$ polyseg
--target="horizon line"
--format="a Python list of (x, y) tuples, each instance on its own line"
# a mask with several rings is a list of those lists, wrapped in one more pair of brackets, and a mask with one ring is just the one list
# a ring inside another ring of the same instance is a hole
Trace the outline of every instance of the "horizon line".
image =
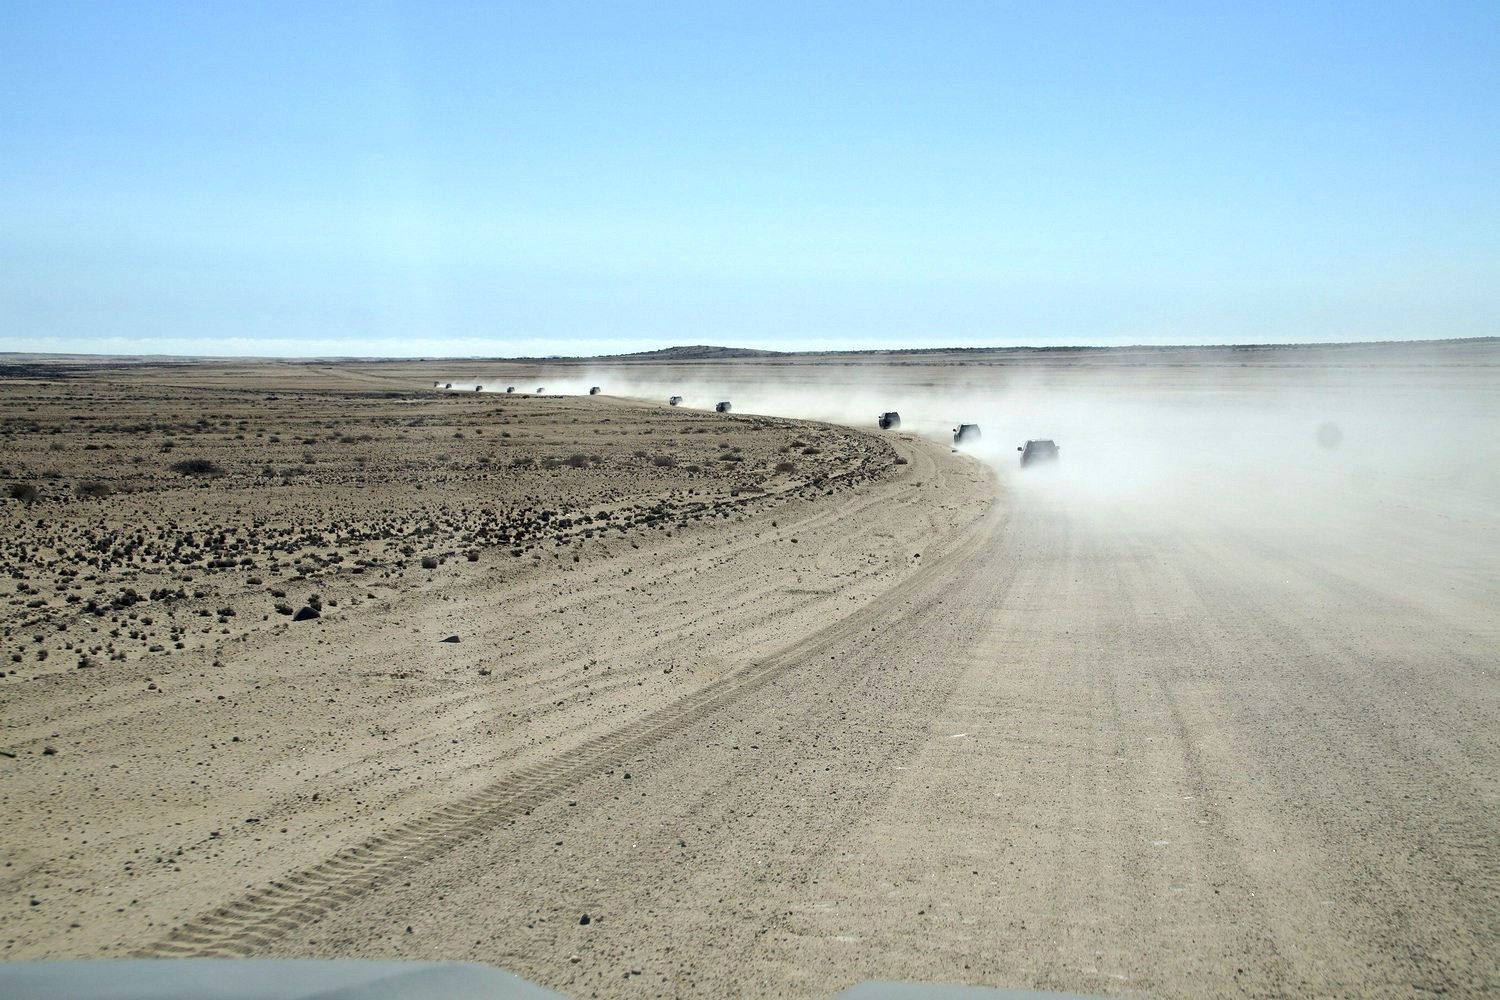
[[(863, 355), (904, 355), (954, 353), (1089, 352), (1134, 351), (1206, 351), (1329, 348), (1347, 349), (1431, 345), (1473, 344), (1500, 340), (1500, 334), (1468, 337), (1364, 341), (1258, 342), (1201, 344), (1111, 344), (964, 346), (787, 351), (762, 348), (701, 344), (685, 344), (655, 349), (612, 354), (572, 355), (376, 355), (342, 354), (338, 355), (184, 354), (141, 352), (114, 353), (6, 350), (0, 352), (0, 358), (73, 359), (122, 359), (174, 361), (393, 362), (465, 361), (490, 362), (569, 362), (669, 358), (677, 354), (684, 360), (704, 361)], [(705, 352), (705, 356), (691, 357), (686, 352)]]

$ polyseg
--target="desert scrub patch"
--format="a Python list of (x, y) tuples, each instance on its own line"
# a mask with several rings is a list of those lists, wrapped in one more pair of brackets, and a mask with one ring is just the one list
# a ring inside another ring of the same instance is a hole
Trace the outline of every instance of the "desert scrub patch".
[(169, 468), (180, 475), (208, 478), (213, 478), (225, 475), (225, 470), (216, 463), (208, 459), (196, 458), (198, 459), (186, 459), (173, 463)]
[(605, 463), (601, 455), (594, 454), (575, 453), (564, 458), (550, 457), (543, 462), (544, 468), (555, 469), (564, 466), (575, 469), (580, 469), (601, 466)]
[(78, 484), (75, 488), (75, 493), (79, 498), (90, 499), (101, 499), (109, 497), (113, 492), (110, 486), (102, 482), (96, 481), (86, 481)]

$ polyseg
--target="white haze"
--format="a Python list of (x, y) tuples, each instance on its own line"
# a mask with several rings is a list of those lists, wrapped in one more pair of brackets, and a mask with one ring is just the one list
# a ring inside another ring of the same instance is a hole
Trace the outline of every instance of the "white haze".
[[(1494, 367), (1423, 367), (1090, 365), (1046, 367), (754, 363), (604, 368), (518, 366), (482, 383), (487, 393), (513, 385), (521, 393), (583, 394), (597, 384), (603, 393), (664, 405), (669, 395), (682, 395), (684, 407), (710, 411), (718, 400), (731, 401), (734, 414), (760, 414), (831, 422), (874, 430), (881, 411), (899, 411), (902, 430), (948, 444), (958, 423), (979, 423), (983, 440), (963, 450), (994, 468), (1006, 495), (1052, 504), (1065, 516), (1103, 519), (1126, 529), (1292, 541), (1311, 558), (1335, 559), (1340, 551), (1388, 551), (1381, 589), (1402, 591), (1402, 560), (1418, 559), (1440, 575), (1446, 556), (1490, 555), (1500, 577), (1500, 410)], [(1016, 449), (1029, 438), (1053, 438), (1062, 450), (1057, 465), (1021, 470)], [(1457, 581), (1454, 585), (1495, 589), (1494, 579)], [(482, 381), (471, 377), (453, 388), (470, 391)]]

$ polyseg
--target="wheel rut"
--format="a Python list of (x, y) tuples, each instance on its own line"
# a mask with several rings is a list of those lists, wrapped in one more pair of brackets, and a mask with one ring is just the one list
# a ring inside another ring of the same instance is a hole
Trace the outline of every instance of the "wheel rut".
[(305, 868), (276, 879), (181, 924), (135, 953), (138, 957), (236, 957), (263, 953), (273, 941), (368, 893), (382, 881), (418, 867), (474, 837), (511, 822), (583, 782), (668, 739), (701, 720), (752, 696), (800, 665), (859, 634), (861, 638), (937, 584), (997, 526), (994, 510), (952, 535), (945, 558), (934, 558), (911, 576), (850, 615), (768, 657), (571, 751), (566, 761), (551, 759), (522, 766), (465, 798), (401, 823)]

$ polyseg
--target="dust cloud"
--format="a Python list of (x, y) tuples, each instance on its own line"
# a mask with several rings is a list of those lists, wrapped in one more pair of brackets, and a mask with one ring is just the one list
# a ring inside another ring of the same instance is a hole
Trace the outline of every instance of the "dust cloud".
[[(1352, 353), (1270, 349), (1247, 358), (1235, 352), (1106, 352), (994, 365), (925, 358), (873, 362), (861, 359), (766, 359), (729, 363), (527, 366), (483, 382), (485, 391), (546, 389), (548, 394), (585, 394), (596, 384), (604, 394), (665, 405), (669, 396), (680, 395), (686, 408), (709, 410), (719, 401), (731, 401), (734, 413), (818, 420), (874, 430), (880, 413), (895, 410), (901, 415), (900, 432), (949, 443), (959, 423), (980, 424), (982, 439), (961, 449), (993, 470), (1011, 506), (1032, 506), (1069, 519), (1081, 534), (1122, 530), (1156, 532), (1173, 543), (1260, 545), (1332, 566), (1347, 556), (1362, 560), (1361, 578), (1390, 595), (1427, 602), (1431, 595), (1410, 593), (1416, 587), (1459, 588), (1474, 596), (1496, 589), (1492, 582), (1453, 570), (1478, 558), (1500, 566), (1500, 384), (1495, 375), (1500, 349), (1487, 342), (1476, 348), (1407, 353), (1367, 349)], [(1061, 447), (1058, 463), (1021, 469), (1017, 450), (1029, 439), (1052, 439)], [(1424, 573), (1410, 573), (1414, 557)]]
[[(913, 362), (804, 365), (778, 362), (533, 371), (500, 380), (454, 382), (454, 390), (500, 391), (514, 384), (518, 393), (582, 394), (599, 385), (603, 393), (665, 404), (670, 395), (681, 395), (684, 407), (708, 410), (721, 400), (731, 401), (734, 413), (810, 419), (874, 429), (879, 413), (892, 410), (901, 414), (901, 431), (949, 443), (959, 423), (979, 423), (983, 438), (964, 450), (993, 468), (1010, 490), (1047, 493), (1056, 502), (1143, 517), (1180, 517), (1197, 506), (1232, 512), (1242, 523), (1274, 528), (1285, 520), (1365, 519), (1384, 507), (1390, 514), (1474, 510), (1500, 499), (1500, 398), (1486, 371), (1467, 366), (1314, 363), (1241, 365), (1220, 363), (1178, 364), (1168, 355), (1144, 364), (1099, 363), (974, 368)], [(1020, 470), (1017, 449), (1031, 438), (1056, 440), (1062, 457), (1056, 465)]]

